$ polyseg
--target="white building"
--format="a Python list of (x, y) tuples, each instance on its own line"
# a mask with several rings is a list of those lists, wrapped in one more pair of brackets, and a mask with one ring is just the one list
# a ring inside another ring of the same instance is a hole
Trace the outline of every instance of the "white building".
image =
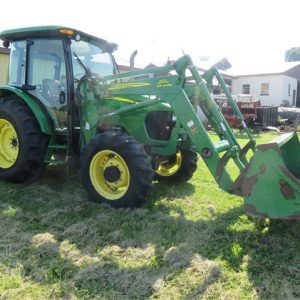
[(271, 70), (259, 71), (259, 70), (255, 73), (233, 76), (232, 81), (232, 86), (231, 90), (232, 94), (249, 94), (260, 100), (263, 106), (300, 106), (300, 90), (297, 94), (300, 78), (300, 62), (286, 62), (279, 68)]

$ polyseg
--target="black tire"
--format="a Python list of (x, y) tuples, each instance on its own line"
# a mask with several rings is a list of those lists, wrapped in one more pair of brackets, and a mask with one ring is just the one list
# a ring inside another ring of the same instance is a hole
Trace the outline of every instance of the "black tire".
[(6, 97), (0, 98), (0, 148), (2, 148), (2, 154), (0, 151), (0, 179), (3, 180), (15, 182), (30, 182), (37, 179), (42, 175), (44, 168), (44, 158), (47, 146), (48, 138), (41, 131), (38, 122), (30, 109), (22, 100), (15, 96)]
[(177, 153), (169, 157), (169, 160), (161, 163), (156, 171), (155, 178), (160, 181), (163, 181), (171, 183), (176, 183), (185, 182), (191, 179), (193, 175), (197, 168), (198, 153), (192, 149), (187, 150), (178, 150)]
[(152, 187), (153, 173), (150, 160), (145, 151), (142, 145), (138, 144), (133, 137), (121, 132), (107, 131), (94, 137), (86, 147), (82, 159), (82, 170), (83, 184), (88, 193), (91, 200), (97, 202), (107, 204), (117, 208), (128, 208), (141, 207), (146, 201), (149, 193)]

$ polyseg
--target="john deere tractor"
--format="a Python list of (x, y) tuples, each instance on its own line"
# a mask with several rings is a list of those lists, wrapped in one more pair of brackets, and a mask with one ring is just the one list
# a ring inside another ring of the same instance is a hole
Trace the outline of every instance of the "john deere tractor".
[[(0, 87), (0, 179), (15, 182), (31, 181), (39, 177), (48, 164), (65, 164), (69, 157), (76, 155), (81, 158), (82, 180), (91, 200), (117, 207), (138, 207), (144, 204), (151, 189), (153, 179), (175, 182), (189, 181), (197, 167), (197, 159), (200, 154), (221, 189), (244, 197), (246, 212), (252, 215), (276, 218), (300, 218), (300, 182), (297, 178), (300, 172), (300, 161), (297, 155), (300, 149), (296, 133), (286, 134), (267, 144), (257, 146), (220, 73), (214, 68), (200, 75), (189, 56), (185, 55), (170, 65), (150, 69), (119, 73), (113, 54), (117, 45), (74, 29), (54, 26), (10, 30), (0, 33), (4, 47), (10, 47), (9, 84)], [(214, 81), (217, 80), (248, 136), (249, 141), (242, 149), (211, 95)], [(200, 110), (216, 133), (218, 141), (212, 141), (199, 117)], [(233, 162), (239, 171), (237, 177), (231, 175), (227, 167), (229, 162)]]

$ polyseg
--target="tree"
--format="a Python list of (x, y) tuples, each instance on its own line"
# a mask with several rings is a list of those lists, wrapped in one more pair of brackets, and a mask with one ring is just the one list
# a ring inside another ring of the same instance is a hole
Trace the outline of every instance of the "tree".
[(287, 50), (286, 49), (285, 56), (285, 60), (286, 62), (295, 61), (300, 61), (300, 47), (293, 47), (291, 48)]

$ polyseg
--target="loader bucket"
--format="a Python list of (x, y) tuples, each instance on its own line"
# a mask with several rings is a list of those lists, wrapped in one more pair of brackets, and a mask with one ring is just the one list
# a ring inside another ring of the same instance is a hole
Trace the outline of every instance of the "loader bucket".
[(282, 135), (268, 143), (264, 144), (258, 145), (248, 165), (240, 177), (240, 188), (245, 201), (245, 210), (248, 215), (263, 217), (282, 219), (300, 219), (300, 144), (296, 133), (288, 133)]

